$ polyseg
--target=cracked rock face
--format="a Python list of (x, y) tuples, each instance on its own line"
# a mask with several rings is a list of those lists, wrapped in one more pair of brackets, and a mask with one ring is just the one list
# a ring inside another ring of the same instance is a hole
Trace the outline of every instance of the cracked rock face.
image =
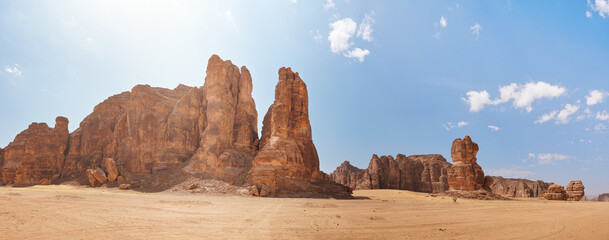
[(31, 123), (28, 128), (20, 133), (3, 151), (2, 161), (0, 161), (0, 172), (2, 176), (2, 181), (6, 184), (13, 184), (16, 186), (26, 186), (38, 184), (48, 184), (52, 180), (59, 178), (60, 174), (65, 158), (65, 152), (67, 147), (69, 131), (68, 130), (68, 119), (64, 117), (57, 117), (54, 128), (50, 128), (44, 123)]

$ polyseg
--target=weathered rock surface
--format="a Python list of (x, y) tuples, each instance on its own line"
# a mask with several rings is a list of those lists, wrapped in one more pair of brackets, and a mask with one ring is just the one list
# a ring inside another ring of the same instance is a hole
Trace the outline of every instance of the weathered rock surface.
[[(111, 97), (94, 108), (94, 112), (85, 118), (78, 129), (70, 135), (69, 148), (63, 175), (75, 177), (85, 169), (102, 166), (105, 158), (113, 158), (123, 174), (148, 174), (185, 165), (184, 172), (191, 173), (202, 173), (209, 177), (227, 179), (240, 178), (243, 183), (256, 150), (255, 142), (258, 138), (257, 133), (257, 115), (251, 94), (252, 88), (251, 78), (248, 70), (244, 67), (240, 70), (229, 61), (224, 61), (214, 54), (209, 60), (205, 85), (200, 88), (181, 85), (174, 89), (154, 88), (147, 85), (138, 85), (131, 90)], [(115, 176), (109, 172), (110, 180)]]
[(547, 191), (544, 195), (544, 198), (548, 200), (567, 200), (568, 196), (563, 186), (557, 184), (553, 184), (549, 186)]
[(69, 131), (68, 130), (68, 119), (64, 117), (56, 117), (55, 128), (50, 128), (44, 123), (32, 123), (27, 129), (22, 132), (4, 149), (0, 163), (0, 169), (3, 184), (14, 184), (14, 186), (26, 186), (38, 184), (40, 182), (47, 182), (59, 178), (65, 158), (65, 152), (67, 147)]
[(580, 201), (585, 196), (584, 189), (585, 188), (581, 180), (573, 180), (575, 181), (570, 181), (566, 188), (567, 194), (569, 199), (571, 199), (575, 201)]
[(499, 177), (493, 177), (493, 182), (490, 186), (491, 191), (496, 194), (506, 197), (515, 198), (534, 198), (543, 197), (547, 190), (549, 186), (554, 183), (547, 183), (540, 180), (534, 181), (529, 180), (525, 179), (515, 179)]
[(346, 161), (337, 168), (330, 176), (333, 181), (347, 186), (353, 189), (397, 189), (421, 192), (437, 193), (448, 190), (447, 174), (452, 164), (447, 162), (445, 158), (438, 154), (406, 156), (402, 154), (398, 154), (395, 159), (391, 156), (383, 156), (379, 157), (374, 154), (367, 169), (360, 169), (353, 166)]
[(115, 161), (111, 158), (106, 158), (105, 163), (106, 170), (108, 174), (107, 175), (107, 181), (111, 183), (115, 181), (119, 175), (119, 172)]
[(270, 106), (264, 118), (263, 123), (262, 135), (259, 146), (260, 150), (254, 159), (247, 180), (257, 186), (259, 196), (289, 195), (298, 193), (302, 194), (306, 193), (335, 196), (350, 196), (349, 191), (344, 186), (336, 185), (328, 181), (328, 176), (319, 170), (319, 159), (312, 138), (308, 109), (308, 95), (306, 86), (297, 73), (292, 72), (291, 68), (280, 68), (279, 73), (279, 80), (276, 86), (274, 103)]
[(474, 142), (473, 142), (469, 136), (465, 136), (463, 140), (459, 138), (454, 140), (451, 149), (451, 156), (453, 161), (453, 165), (448, 172), (448, 182), (452, 190), (463, 190), (470, 191), (482, 189), (483, 187), (493, 185), (485, 181), (492, 181), (492, 178), (485, 178), (482, 168), (478, 165), (476, 156), (479, 149), (478, 145)]

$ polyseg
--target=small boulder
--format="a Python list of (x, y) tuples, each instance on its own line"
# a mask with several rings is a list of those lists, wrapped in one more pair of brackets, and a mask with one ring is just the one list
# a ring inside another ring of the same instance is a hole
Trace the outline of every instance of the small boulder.
[(36, 184), (41, 185), (51, 185), (51, 181), (49, 179), (45, 178), (43, 179), (42, 179)]
[(99, 182), (99, 183), (104, 184), (108, 182), (106, 175), (102, 169), (98, 167), (93, 173), (94, 178)]
[(268, 197), (271, 193), (271, 189), (270, 187), (266, 185), (262, 185), (260, 189), (259, 196), (262, 197)]
[(247, 188), (249, 192), (252, 196), (259, 196), (259, 190), (257, 186), (255, 185), (251, 185), (251, 186)]
[(96, 170), (91, 169), (87, 169), (86, 172), (86, 174), (88, 178), (89, 182), (92, 187), (95, 187), (101, 185), (97, 180), (95, 176), (94, 177), (95, 171)]
[(119, 189), (124, 190), (130, 189), (132, 188), (131, 184), (120, 184), (119, 187)]
[(107, 178), (108, 182), (114, 182), (117, 178), (119, 174), (117, 166), (115, 161), (111, 158), (106, 158), (105, 163), (105, 165), (107, 173)]
[(199, 187), (198, 184), (194, 183), (190, 185), (189, 184), (188, 190), (192, 190), (198, 188)]

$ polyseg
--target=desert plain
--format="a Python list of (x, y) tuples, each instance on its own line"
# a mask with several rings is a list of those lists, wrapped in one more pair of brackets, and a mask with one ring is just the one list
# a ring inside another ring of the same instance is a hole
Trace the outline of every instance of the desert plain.
[(455, 199), (450, 197), (400, 190), (354, 190), (355, 199), (346, 200), (303, 198), (261, 198), (244, 195), (233, 195), (181, 192), (144, 193), (131, 190), (119, 190), (115, 188), (95, 188), (65, 185), (48, 185), (19, 188), (0, 187), (0, 238), (5, 239), (246, 239), (609, 239), (609, 202), (589, 202), (553, 201), (524, 199), (487, 201), (483, 200)]

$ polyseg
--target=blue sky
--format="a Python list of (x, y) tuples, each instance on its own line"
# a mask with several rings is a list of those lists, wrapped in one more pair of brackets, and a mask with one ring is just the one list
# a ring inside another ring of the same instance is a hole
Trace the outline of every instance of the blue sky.
[(328, 1), (279, 0), (275, 1), (0, 1), (0, 146), (5, 146), (32, 122), (53, 123), (57, 115), (69, 117), (71, 130), (103, 100), (139, 84), (173, 88), (181, 83), (192, 86), (203, 86), (207, 60), (213, 53), (250, 69), (254, 84), (253, 94), (261, 121), (273, 100), (278, 68), (288, 66), (299, 73), (308, 86), (313, 137), (319, 153), (322, 171), (330, 172), (345, 159), (361, 168), (366, 168), (373, 152), (380, 155), (440, 153), (449, 159), (452, 139), (470, 135), (480, 146), (478, 161), (487, 174), (552, 181), (565, 186), (572, 179), (582, 179), (588, 195), (609, 192), (609, 43), (609, 5), (606, 0), (576, 1)]

